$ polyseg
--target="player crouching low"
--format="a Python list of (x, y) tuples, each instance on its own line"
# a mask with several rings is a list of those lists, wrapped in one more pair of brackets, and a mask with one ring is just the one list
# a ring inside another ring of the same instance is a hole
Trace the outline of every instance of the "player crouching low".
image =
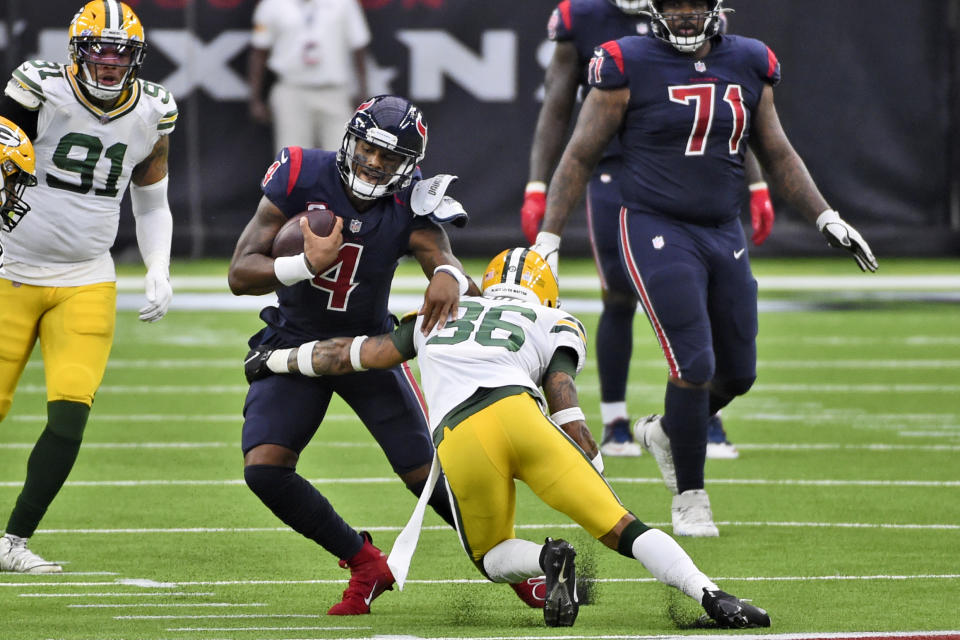
[[(570, 517), (601, 542), (626, 557), (637, 560), (660, 581), (678, 589), (700, 603), (717, 626), (738, 628), (770, 626), (766, 611), (726, 593), (698, 569), (686, 552), (667, 534), (642, 523), (623, 506), (602, 475), (602, 461), (578, 403), (574, 379), (585, 363), (586, 338), (580, 321), (557, 308), (558, 290), (552, 271), (538, 254), (522, 247), (501, 252), (487, 267), (481, 286), (482, 297), (461, 297), (456, 319), (423, 335), (422, 316), (408, 314), (393, 333), (369, 337), (336, 338), (275, 351), (248, 364), (246, 374), (254, 379), (276, 373), (298, 373), (308, 376), (347, 374), (369, 368), (388, 368), (417, 356), (439, 461), (452, 495), (461, 542), (478, 569), (492, 582), (514, 582), (546, 574), (544, 619), (548, 626), (572, 626), (578, 614), (574, 548), (566, 541), (547, 538), (543, 545), (515, 537), (515, 479), (525, 482), (544, 502)], [(401, 589), (420, 523), (417, 511), (392, 551), (390, 565)], [(413, 528), (412, 546), (399, 542)], [(435, 481), (439, 471), (435, 462), (431, 478)]]

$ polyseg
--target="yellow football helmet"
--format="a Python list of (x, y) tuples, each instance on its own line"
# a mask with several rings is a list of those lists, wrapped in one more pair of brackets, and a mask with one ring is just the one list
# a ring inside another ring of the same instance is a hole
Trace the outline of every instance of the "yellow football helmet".
[[(87, 91), (95, 98), (103, 100), (114, 100), (133, 84), (142, 66), (146, 51), (145, 35), (142, 24), (131, 8), (118, 0), (91, 0), (74, 16), (69, 28), (69, 51), (72, 64), (71, 72)], [(117, 78), (117, 69), (123, 69), (122, 74)]]
[(481, 290), (484, 297), (495, 298), (502, 297), (516, 299), (555, 308), (558, 306), (558, 284), (552, 270), (539, 254), (527, 248), (512, 248), (499, 253), (487, 266), (482, 281)]
[(0, 177), (2, 177), (2, 189), (0, 189), (0, 224), (5, 231), (11, 231), (31, 208), (22, 198), (25, 188), (37, 185), (36, 170), (36, 157), (32, 143), (22, 129), (10, 120), (0, 116)]

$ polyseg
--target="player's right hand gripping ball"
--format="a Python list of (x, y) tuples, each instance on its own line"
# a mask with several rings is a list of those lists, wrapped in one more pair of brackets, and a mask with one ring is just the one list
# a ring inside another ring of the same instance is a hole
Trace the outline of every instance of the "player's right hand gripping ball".
[(304, 238), (300, 228), (299, 219), (305, 215), (314, 234), (323, 237), (329, 236), (335, 226), (336, 216), (330, 209), (311, 209), (299, 213), (291, 217), (281, 228), (275, 237), (273, 243), (271, 253), (273, 258), (296, 255), (304, 251)]

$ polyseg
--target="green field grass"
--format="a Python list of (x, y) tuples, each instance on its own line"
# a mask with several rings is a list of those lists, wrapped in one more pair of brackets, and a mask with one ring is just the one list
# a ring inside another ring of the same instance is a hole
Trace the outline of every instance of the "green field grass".
[[(345, 587), (347, 575), (330, 555), (286, 528), (244, 487), (239, 442), (245, 384), (241, 368), (246, 338), (260, 326), (255, 311), (173, 311), (157, 325), (143, 325), (127, 310), (119, 312), (115, 347), (76, 468), (30, 544), (40, 555), (65, 562), (65, 573), (56, 577), (0, 574), (0, 640), (171, 640), (413, 637), (448, 638), (612, 638), (705, 633), (690, 626), (702, 611), (690, 600), (651, 579), (643, 567), (606, 549), (519, 487), (518, 534), (533, 540), (562, 536), (576, 545), (581, 569), (595, 577), (591, 597), (572, 629), (546, 629), (540, 613), (524, 607), (507, 586), (486, 583), (463, 554), (455, 535), (430, 512), (404, 592), (388, 592), (373, 603), (373, 615), (343, 619), (323, 615)], [(835, 288), (826, 280), (821, 289), (762, 291), (762, 302), (793, 302), (760, 315), (759, 378), (752, 392), (723, 411), (729, 435), (741, 451), (740, 459), (707, 461), (707, 484), (721, 536), (714, 539), (680, 539), (681, 545), (720, 586), (769, 609), (774, 624), (768, 633), (930, 632), (960, 629), (960, 305), (917, 300), (913, 289), (891, 284), (896, 293)], [(356, 528), (371, 531), (378, 546), (388, 550), (416, 501), (395, 477), (373, 440), (342, 403), (336, 401), (298, 467)], [(23, 375), (11, 414), (0, 426), (0, 527), (20, 489), (29, 450), (44, 425), (43, 366), (34, 358)], [(669, 499), (652, 458), (607, 459), (607, 476), (624, 503), (643, 520), (669, 532)], [(628, 403), (635, 417), (661, 410), (665, 367), (645, 319), (637, 317)], [(756, 262), (757, 277), (859, 275), (851, 260)], [(880, 276), (960, 275), (960, 262), (882, 261)], [(581, 403), (599, 437), (599, 393), (595, 361), (580, 375)], [(220, 278), (223, 262), (174, 264), (174, 276)], [(561, 279), (594, 274), (591, 263), (571, 260), (561, 263)], [(596, 313), (581, 313), (590, 336), (597, 325)], [(143, 270), (125, 266), (120, 275), (136, 279)], [(568, 298), (597, 298), (588, 286)], [(405, 263), (400, 275), (415, 277), (417, 268)], [(476, 275), (483, 265), (469, 260), (470, 271)]]

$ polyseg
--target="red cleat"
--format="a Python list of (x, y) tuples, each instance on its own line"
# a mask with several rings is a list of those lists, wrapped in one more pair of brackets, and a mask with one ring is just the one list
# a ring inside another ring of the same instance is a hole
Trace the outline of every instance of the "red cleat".
[(370, 603), (386, 590), (391, 590), (395, 580), (387, 564), (387, 556), (378, 548), (373, 545), (369, 532), (360, 532), (364, 539), (364, 543), (360, 550), (351, 559), (338, 561), (341, 567), (350, 569), (351, 575), (347, 589), (343, 593), (342, 601), (336, 604), (328, 610), (327, 615), (361, 615), (370, 613)]
[(546, 582), (545, 575), (531, 578), (519, 583), (511, 583), (510, 585), (522, 601), (532, 608), (544, 609), (546, 597)]

